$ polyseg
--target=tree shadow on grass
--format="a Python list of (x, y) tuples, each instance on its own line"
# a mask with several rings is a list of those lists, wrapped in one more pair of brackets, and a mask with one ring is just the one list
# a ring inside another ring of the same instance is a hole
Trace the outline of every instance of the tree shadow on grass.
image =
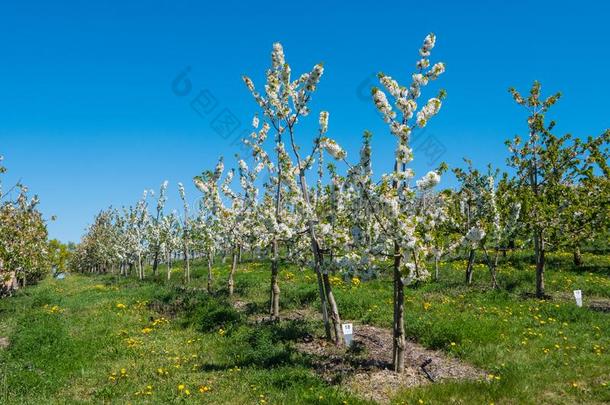
[(293, 343), (307, 339), (311, 336), (312, 329), (310, 322), (303, 320), (291, 320), (282, 322), (263, 322), (255, 324), (242, 324), (229, 329), (226, 333), (226, 339), (223, 345), (219, 347), (216, 362), (203, 365), (201, 369), (205, 371), (214, 371), (234, 369), (235, 367), (260, 368), (268, 369), (283, 366), (298, 366), (307, 367), (311, 365), (303, 355), (295, 350)]

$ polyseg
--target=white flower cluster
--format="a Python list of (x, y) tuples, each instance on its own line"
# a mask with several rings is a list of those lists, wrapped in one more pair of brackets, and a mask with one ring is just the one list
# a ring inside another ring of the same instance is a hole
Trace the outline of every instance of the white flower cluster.
[(428, 77), (420, 73), (416, 73), (412, 75), (412, 78), (413, 84), (417, 86), (418, 87), (422, 86), (426, 86), (428, 83)]
[(429, 60), (425, 58), (421, 58), (416, 64), (417, 69), (422, 70), (428, 68), (430, 64)]
[(416, 126), (424, 127), (431, 118), (439, 112), (441, 105), (440, 97), (445, 94), (442, 92), (438, 98), (431, 98), (417, 113), (415, 123), (410, 125), (409, 121), (415, 116), (418, 106), (417, 101), (421, 94), (422, 88), (428, 84), (430, 80), (436, 80), (445, 70), (445, 65), (441, 62), (437, 63), (426, 72), (430, 65), (428, 58), (436, 40), (435, 34), (429, 34), (424, 40), (420, 53), (422, 57), (416, 64), (419, 71), (412, 74), (410, 88), (401, 87), (396, 80), (382, 73), (379, 74), (379, 81), (395, 100), (396, 109), (402, 114), (399, 118), (382, 90), (373, 87), (372, 93), (375, 106), (382, 115), (385, 122), (389, 124), (390, 131), (399, 138), (401, 142), (408, 142), (412, 128)]
[(396, 100), (396, 104), (397, 108), (401, 111), (403, 115), (407, 120), (412, 118), (415, 110), (417, 109), (417, 102), (413, 99), (408, 99), (404, 97), (401, 97)]
[(305, 85), (305, 89), (310, 92), (311, 92), (315, 91), (316, 87), (320, 80), (324, 72), (324, 68), (322, 64), (316, 64), (311, 72), (308, 77)]
[(329, 113), (326, 111), (321, 111), (319, 117), (319, 122), (320, 134), (324, 134), (327, 132), (328, 128)]
[(429, 171), (424, 177), (416, 182), (417, 188), (421, 191), (425, 191), (430, 189), (434, 187), (439, 184), (441, 179), (439, 174), (434, 171)]
[(445, 67), (444, 63), (440, 62), (437, 62), (428, 73), (428, 77), (432, 80), (434, 80), (439, 77), (439, 76), (445, 72)]
[(396, 151), (396, 160), (400, 163), (406, 163), (404, 164), (411, 162), (413, 159), (413, 153), (412, 149), (405, 144), (401, 143), (398, 147)]
[(435, 34), (431, 33), (425, 37), (423, 45), (421, 49), (420, 50), (420, 55), (425, 58), (429, 57), (431, 49), (435, 47), (436, 38)]
[(481, 228), (476, 226), (471, 228), (465, 236), (465, 241), (470, 244), (475, 246), (484, 238), (486, 234), (484, 230)]
[(384, 92), (378, 89), (374, 88), (373, 91), (373, 99), (375, 104), (377, 108), (382, 114), (386, 122), (389, 123), (396, 117), (396, 113), (392, 109), (391, 105), (390, 105)]
[(381, 73), (379, 76), (380, 83), (386, 88), (391, 95), (395, 98), (405, 97), (404, 90), (399, 86), (398, 82), (390, 77), (385, 75)]
[(207, 194), (209, 191), (209, 190), (206, 184), (201, 180), (197, 178), (196, 178), (193, 180), (195, 185), (203, 194)]
[(240, 170), (244, 171), (248, 171), (248, 166), (246, 162), (242, 159), (239, 159), (238, 161), (238, 165), (240, 169)]
[(320, 146), (335, 159), (340, 160), (344, 159), (346, 156), (346, 152), (333, 140), (329, 138), (325, 137), (320, 140)]
[(273, 44), (272, 59), (272, 65), (274, 69), (279, 69), (284, 66), (285, 62), (285, 58), (283, 48), (280, 42)]
[(431, 98), (425, 106), (418, 112), (417, 117), (417, 125), (423, 129), (430, 118), (437, 114), (440, 110), (442, 103), (439, 98)]

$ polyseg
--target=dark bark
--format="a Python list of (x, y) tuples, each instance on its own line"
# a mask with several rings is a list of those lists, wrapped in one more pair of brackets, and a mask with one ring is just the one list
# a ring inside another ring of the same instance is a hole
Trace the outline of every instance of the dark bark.
[(341, 321), (339, 315), (338, 307), (332, 291), (332, 287), (329, 281), (328, 273), (323, 273), (322, 277), (324, 284), (324, 288), (326, 295), (326, 299), (329, 307), (330, 317), (334, 329), (333, 342), (337, 345), (341, 345), (341, 337), (342, 333), (341, 328)]
[(212, 293), (212, 282), (213, 280), (212, 271), (213, 257), (211, 253), (208, 253), (207, 258), (208, 264), (207, 283), (207, 289), (208, 293)]
[[(327, 272), (324, 267), (324, 254), (321, 249), (318, 241), (313, 221), (309, 220), (307, 224), (314, 261), (314, 268), (318, 281), (322, 310), (323, 322), (324, 320), (327, 338), (330, 338), (329, 333), (330, 326), (328, 324), (328, 314), (330, 311), (330, 320), (332, 321), (334, 332), (333, 342), (337, 345), (341, 345), (341, 322), (337, 305), (332, 290), (332, 286), (329, 281)], [(309, 193), (305, 176), (305, 169), (299, 170), (299, 182), (303, 198), (308, 205), (310, 205)], [(297, 159), (297, 166), (302, 168), (302, 162), (298, 150), (294, 141), (294, 135), (290, 126), (290, 138), (293, 151)]]
[(322, 274), (318, 266), (318, 262), (315, 263), (316, 268), (314, 269), (317, 279), (319, 296), (321, 301), (321, 309), (326, 338), (328, 340), (332, 340), (332, 335), (330, 323), (328, 313), (327, 299), (327, 295), (325, 291), (324, 283)]
[(575, 247), (573, 251), (573, 262), (576, 267), (579, 267), (583, 265), (582, 255), (579, 246), (575, 246)]
[(167, 255), (167, 279), (168, 281), (171, 280), (172, 268), (172, 262), (171, 253)]
[(470, 249), (468, 262), (466, 270), (466, 284), (470, 285), (472, 283), (473, 273), (473, 269), (475, 257), (475, 249)]
[(400, 263), (401, 261), (399, 245), (395, 243), (394, 254), (395, 252), (393, 267), (394, 301), (394, 313), (393, 336), (393, 367), (395, 372), (402, 373), (405, 367), (405, 354), (406, 342), (404, 318), (404, 284), (400, 270)]
[(185, 269), (185, 282), (188, 283), (190, 282), (190, 261), (188, 249), (189, 248), (185, 247), (184, 255)]
[(279, 320), (279, 311), (280, 289), (278, 280), (279, 272), (279, 251), (278, 244), (277, 240), (273, 240), (272, 245), (272, 252), (271, 275), (270, 302), (270, 317), (274, 320)]
[(139, 279), (142, 280), (144, 279), (144, 271), (143, 267), (142, 258), (140, 254), (138, 256), (138, 271)]
[(498, 287), (497, 279), (496, 274), (498, 255), (498, 250), (496, 250), (495, 257), (493, 261), (492, 260), (488, 254), (487, 249), (483, 248), (483, 250), (488, 267), (490, 271), (490, 275), (491, 279), (492, 289), (497, 289)]
[(156, 251), (154, 257), (152, 268), (152, 272), (154, 276), (156, 276), (158, 272), (159, 258), (159, 253), (160, 252)]
[(229, 296), (232, 296), (234, 292), (234, 274), (235, 274), (238, 262), (238, 250), (234, 249), (232, 256), (232, 264), (231, 269), (229, 274), (228, 285), (228, 290)]
[(543, 235), (541, 231), (538, 231), (535, 237), (535, 245), (536, 267), (536, 298), (544, 298), (545, 294), (544, 276), (545, 264), (545, 249)]

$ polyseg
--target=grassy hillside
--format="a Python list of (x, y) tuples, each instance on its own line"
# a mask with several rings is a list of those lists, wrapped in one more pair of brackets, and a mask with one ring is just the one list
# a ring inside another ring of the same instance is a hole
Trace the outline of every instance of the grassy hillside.
[[(164, 281), (165, 274), (140, 282), (130, 277), (69, 275), (65, 280), (47, 279), (11, 298), (0, 300), (0, 338), (8, 338), (8, 346), (0, 349), (0, 402), (10, 404), (39, 403), (261, 403), (367, 403), (349, 392), (339, 381), (332, 385), (316, 373), (311, 356), (297, 351), (294, 344), (305, 336), (317, 336), (323, 332), (316, 318), (317, 294), (313, 273), (289, 267), (281, 273), (282, 310), (286, 313), (298, 308), (310, 308), (308, 318), (272, 324), (253, 321), (265, 313), (268, 297), (268, 264), (244, 261), (236, 277), (236, 296), (230, 302), (223, 291), (227, 268), (219, 262), (215, 268), (215, 295), (204, 293), (204, 268), (197, 266), (189, 289), (181, 287), (181, 269), (175, 270), (171, 284)], [(552, 298), (543, 302), (529, 297), (533, 284), (533, 266), (523, 259), (501, 265), (499, 279), (503, 291), (490, 291), (488, 276), (483, 265), (476, 268), (474, 286), (465, 287), (462, 280), (465, 263), (456, 261), (442, 268), (442, 280), (407, 289), (407, 335), (429, 348), (438, 349), (486, 371), (485, 381), (441, 382), (401, 391), (392, 400), (397, 403), (542, 403), (557, 404), (610, 402), (610, 312), (575, 307), (570, 291), (582, 288), (586, 305), (593, 301), (602, 307), (610, 302), (610, 260), (601, 256), (586, 255), (587, 268), (576, 270), (569, 265), (570, 255), (552, 255), (546, 283)], [(341, 316), (356, 323), (391, 327), (391, 281), (383, 278), (368, 283), (334, 278)]]

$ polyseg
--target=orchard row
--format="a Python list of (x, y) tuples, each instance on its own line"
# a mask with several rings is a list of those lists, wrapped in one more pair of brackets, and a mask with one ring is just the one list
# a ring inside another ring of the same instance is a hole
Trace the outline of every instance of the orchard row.
[(445, 64), (429, 61), (436, 39), (433, 33), (425, 37), (408, 86), (403, 86), (390, 76), (379, 74), (380, 88), (372, 88), (372, 100), (395, 140), (393, 171), (373, 174), (371, 134), (365, 131), (359, 158), (349, 158), (343, 148), (329, 136), (329, 112), (318, 112), (319, 130), (310, 137), (298, 124), (311, 113), (309, 106), (325, 70), (321, 64), (315, 65), (311, 71), (294, 77), (280, 44), (274, 44), (262, 92), (248, 76), (243, 79), (259, 110), (252, 121), (252, 134), (244, 141), (252, 155), (237, 161), (235, 167), (227, 170), (222, 157), (214, 167), (193, 179), (201, 194), (197, 207), (189, 207), (183, 185), (178, 186), (184, 209), (179, 212), (166, 213), (167, 181), (156, 196), (148, 191), (134, 207), (100, 212), (79, 245), (72, 265), (80, 272), (134, 272), (143, 280), (147, 262), (156, 275), (164, 263), (169, 279), (176, 259), (185, 261), (184, 282), (190, 282), (190, 262), (195, 256), (208, 259), (208, 289), (211, 285), (213, 259), (220, 255), (231, 257), (231, 269), (226, 288), (232, 295), (240, 254), (247, 251), (269, 260), (270, 318), (280, 318), (281, 285), (278, 277), (281, 265), (294, 262), (312, 270), (318, 285), (321, 312), (328, 340), (341, 344), (341, 318), (329, 276), (336, 273), (365, 280), (389, 274), (393, 281), (394, 342), (393, 353), (394, 370), (401, 373), (405, 366), (404, 286), (439, 278), (440, 262), (461, 254), (469, 258), (464, 281), (470, 283), (476, 253), (482, 256), (489, 270), (493, 288), (499, 288), (496, 276), (499, 255), (513, 248), (533, 249), (536, 265), (536, 296), (544, 297), (545, 253), (549, 250), (570, 249), (578, 265), (580, 248), (592, 240), (608, 234), (610, 214), (609, 132), (585, 139), (554, 135), (554, 122), (545, 121), (546, 113), (560, 97), (559, 93), (543, 98), (538, 82), (524, 95), (511, 88), (511, 95), (527, 116), (527, 135), (507, 141), (512, 176), (490, 167), (480, 170), (467, 161), (465, 167), (452, 169), (460, 185), (454, 189), (436, 190), (447, 165), (418, 177), (409, 166), (414, 157), (409, 143), (412, 130), (423, 127), (440, 112), (445, 94), (444, 90), (422, 102), (422, 91), (445, 72)]

